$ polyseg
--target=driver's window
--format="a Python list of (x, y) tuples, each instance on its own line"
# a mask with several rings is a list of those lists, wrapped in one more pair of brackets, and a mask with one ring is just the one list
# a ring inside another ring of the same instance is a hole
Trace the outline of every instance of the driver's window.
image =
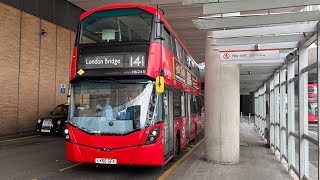
[(168, 115), (168, 111), (169, 107), (168, 102), (168, 91), (166, 90), (164, 94), (163, 92), (163, 117), (164, 125), (168, 125), (169, 116)]

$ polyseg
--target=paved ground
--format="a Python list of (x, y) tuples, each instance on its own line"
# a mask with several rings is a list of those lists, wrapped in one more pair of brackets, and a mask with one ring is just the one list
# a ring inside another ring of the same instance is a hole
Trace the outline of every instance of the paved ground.
[[(76, 164), (65, 160), (65, 142), (64, 137), (56, 136), (45, 136), (33, 135), (33, 136), (12, 141), (0, 141), (0, 180), (29, 180), (33, 179), (58, 180), (75, 179), (79, 180), (86, 179), (156, 179), (175, 163), (171, 162), (164, 167), (131, 166), (116, 166), (100, 165), (97, 167), (92, 164), (82, 164), (60, 172), (59, 170)], [(190, 143), (186, 148), (182, 149), (182, 152), (179, 156), (180, 159), (188, 150), (190, 150), (195, 143)], [(198, 138), (198, 141), (204, 137), (202, 133)]]
[[(64, 137), (56, 136), (47, 136), (31, 135), (30, 137), (9, 141), (0, 140), (0, 180), (13, 179), (50, 179), (75, 179), (79, 180), (84, 179), (156, 179), (174, 164), (171, 162), (164, 167), (128, 166), (114, 166), (100, 165), (97, 167), (92, 164), (82, 164), (63, 171), (58, 171), (64, 168), (69, 167), (75, 164), (65, 160), (65, 142)], [(240, 147), (240, 163), (237, 165), (224, 166), (208, 163), (204, 159), (203, 144), (168, 178), (171, 179), (218, 179), (227, 179), (236, 180), (240, 179), (253, 180), (257, 179), (261, 180), (266, 179), (291, 179), (285, 168), (280, 164), (278, 159), (272, 154), (270, 149), (266, 148), (263, 142), (254, 129), (252, 124), (241, 123), (241, 139), (250, 145), (247, 147)], [(310, 145), (310, 171), (317, 166), (317, 149), (312, 145)], [(192, 143), (182, 150), (181, 157), (196, 144)], [(197, 141), (202, 139), (203, 135), (202, 133)]]
[(204, 146), (203, 144), (170, 176), (169, 175), (169, 180), (179, 179), (194, 180), (200, 179), (225, 180), (271, 180), (292, 179), (288, 173), (285, 168), (279, 161), (276, 156), (273, 155), (271, 150), (266, 147), (262, 139), (259, 139), (258, 135), (253, 126), (246, 123), (241, 123), (240, 134), (241, 132), (241, 140), (246, 142), (250, 145), (247, 147), (240, 146), (240, 163), (236, 165), (222, 165), (209, 163), (204, 160)]

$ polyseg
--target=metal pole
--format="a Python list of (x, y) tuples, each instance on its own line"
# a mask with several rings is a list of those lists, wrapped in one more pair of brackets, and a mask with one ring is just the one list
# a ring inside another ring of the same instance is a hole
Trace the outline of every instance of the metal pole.
[(274, 117), (274, 78), (272, 78), (270, 82), (270, 143), (275, 149), (275, 127), (274, 122), (275, 124)]
[(320, 67), (319, 69), (320, 63), (320, 49), (319, 45), (320, 35), (320, 25), (318, 21), (317, 28), (317, 43), (318, 41), (317, 50), (317, 71), (318, 79), (317, 86), (318, 84), (317, 93), (317, 106), (318, 124), (318, 179), (320, 176), (320, 140), (319, 142), (320, 136), (320, 123), (319, 119), (320, 111), (320, 101), (319, 103), (320, 95), (320, 88), (319, 90), (320, 84)]
[(288, 140), (288, 169), (290, 172), (291, 168), (290, 165), (296, 166), (295, 165), (295, 137), (289, 134), (292, 132), (295, 133), (295, 114), (294, 95), (294, 82), (290, 82), (291, 79), (294, 78), (294, 63), (292, 62), (288, 64), (288, 69), (287, 74), (288, 72), (287, 79), (287, 89), (288, 93), (287, 97), (288, 109), (288, 130), (287, 134)]
[(277, 148), (280, 153), (281, 148), (280, 145), (280, 132), (279, 115), (279, 97), (279, 72), (276, 72), (274, 76), (274, 83), (275, 87), (274, 92), (274, 104), (275, 110), (274, 108), (275, 130), (275, 144), (276, 150)]
[(250, 124), (251, 120), (251, 113), (249, 112), (248, 124)]
[(281, 69), (280, 72), (280, 110), (280, 140), (281, 154), (281, 158), (282, 156), (282, 155), (287, 156), (287, 151), (286, 130), (286, 126), (287, 128), (286, 121), (286, 111), (285, 113), (286, 106), (285, 99), (286, 89), (286, 85), (282, 84), (283, 83), (286, 81), (286, 69)]
[(303, 179), (304, 176), (309, 177), (309, 153), (308, 140), (304, 139), (303, 136), (304, 134), (308, 135), (308, 106), (307, 101), (308, 95), (308, 91), (307, 87), (308, 83), (308, 73), (306, 72), (302, 73), (301, 71), (308, 65), (308, 51), (307, 47), (300, 47), (299, 50), (299, 104), (299, 134), (300, 146), (299, 150), (300, 156), (299, 154), (300, 160), (299, 158), (300, 168), (299, 166), (300, 172), (299, 170), (300, 179)]

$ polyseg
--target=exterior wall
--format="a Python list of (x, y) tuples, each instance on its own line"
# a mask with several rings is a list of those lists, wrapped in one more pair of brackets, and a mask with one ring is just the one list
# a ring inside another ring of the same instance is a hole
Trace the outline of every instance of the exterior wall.
[(3, 4), (0, 4), (0, 19), (1, 17), (0, 26), (0, 42), (6, 42), (4, 43), (0, 43), (0, 82), (1, 87), (0, 90), (0, 97), (1, 101), (0, 106), (0, 133), (5, 134), (10, 133), (17, 128), (16, 121), (17, 123), (18, 107), (18, 95), (19, 87), (18, 83), (19, 75), (19, 60), (20, 38), (20, 11), (17, 10), (8, 6), (4, 6)]
[[(71, 31), (34, 16), (26, 13), (4, 4), (0, 3), (0, 35), (0, 65), (0, 82), (1, 86), (0, 91), (0, 96), (1, 100), (0, 107), (0, 136), (5, 135), (26, 132), (35, 130), (35, 125), (38, 118), (46, 116), (55, 106), (66, 102), (66, 97), (67, 93), (60, 93), (60, 88), (61, 84), (65, 84), (68, 91), (68, 87), (72, 48), (74, 43), (75, 33)], [(43, 28), (47, 33), (44, 37), (39, 34)]]

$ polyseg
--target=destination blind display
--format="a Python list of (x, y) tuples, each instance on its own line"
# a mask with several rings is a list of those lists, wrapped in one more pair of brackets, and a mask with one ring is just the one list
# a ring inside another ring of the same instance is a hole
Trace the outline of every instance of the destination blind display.
[(85, 55), (79, 56), (78, 63), (78, 69), (97, 69), (116, 68), (126, 68), (124, 69), (131, 68), (141, 68), (145, 69), (146, 65), (146, 55), (142, 53), (138, 53), (140, 54), (101, 54), (93, 56), (91, 55)]
[(185, 84), (186, 84), (191, 87), (196, 88), (196, 77), (189, 72), (180, 62), (175, 59), (174, 64), (175, 70), (174, 68), (175, 75), (175, 79), (176, 79), (181, 82)]

